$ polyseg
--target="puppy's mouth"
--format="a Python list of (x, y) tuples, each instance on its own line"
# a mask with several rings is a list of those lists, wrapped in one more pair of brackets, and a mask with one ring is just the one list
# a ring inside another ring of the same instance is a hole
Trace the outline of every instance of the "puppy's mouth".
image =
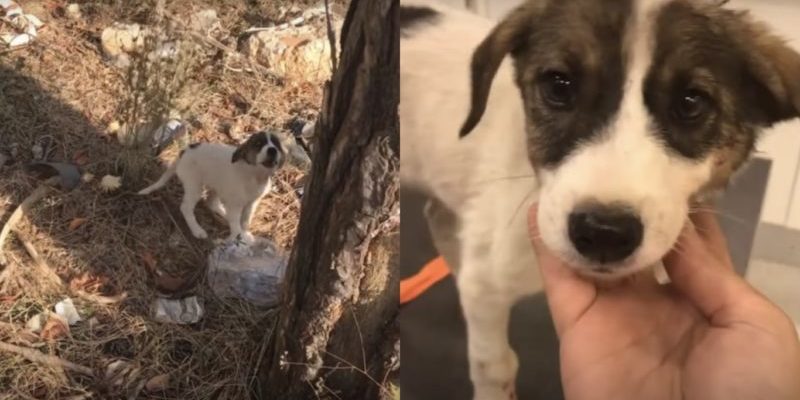
[(267, 149), (265, 160), (261, 164), (268, 168), (277, 168), (280, 164), (280, 155), (278, 151), (274, 148)]

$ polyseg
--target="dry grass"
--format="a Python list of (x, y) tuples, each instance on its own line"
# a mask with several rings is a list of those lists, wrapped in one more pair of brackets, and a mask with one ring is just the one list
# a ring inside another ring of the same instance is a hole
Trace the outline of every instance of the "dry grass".
[[(31, 362), (22, 357), (0, 352), (0, 399), (62, 399), (91, 393), (97, 399), (134, 398), (179, 399), (245, 399), (250, 391), (262, 337), (270, 331), (273, 313), (241, 302), (217, 300), (204, 283), (206, 256), (214, 244), (192, 239), (178, 210), (181, 191), (178, 182), (145, 199), (132, 194), (161, 173), (160, 161), (149, 152), (133, 155), (142, 171), (132, 175), (130, 162), (119, 160), (125, 150), (106, 127), (125, 113), (126, 72), (103, 63), (99, 48), (100, 31), (114, 21), (149, 23), (153, 1), (96, 1), (83, 4), (84, 19), (73, 22), (60, 14), (65, 1), (24, 2), (25, 11), (36, 13), (48, 24), (34, 44), (24, 49), (0, 54), (0, 151), (16, 147), (20, 153), (12, 166), (0, 167), (0, 224), (4, 223), (16, 206), (39, 184), (21, 168), (31, 160), (30, 147), (46, 135), (52, 140), (50, 160), (83, 162), (82, 169), (98, 177), (69, 192), (55, 192), (37, 204), (19, 228), (65, 284), (57, 284), (38, 273), (21, 243), (14, 236), (6, 245), (12, 271), (0, 285), (0, 340), (40, 350), (94, 370), (94, 378)], [(228, 66), (229, 54), (207, 46), (192, 65), (191, 76), (175, 100), (184, 117), (196, 121), (190, 132), (193, 141), (237, 142), (248, 132), (265, 127), (281, 127), (291, 115), (319, 108), (322, 91), (321, 84), (281, 80), (259, 72), (252, 72)], [(72, 296), (85, 321), (72, 327), (70, 335), (51, 342), (20, 332), (27, 319), (71, 294), (67, 283), (85, 273), (109, 279), (98, 294), (128, 293), (126, 301), (106, 305)], [(169, 13), (188, 21), (188, 15), (211, 4), (220, 15), (227, 46), (235, 48), (238, 34), (252, 25), (262, 25), (276, 18), (278, 5), (312, 3), (308, 1), (205, 1), (167, 1)], [(293, 191), (303, 173), (290, 168), (280, 172), (273, 192), (262, 202), (253, 224), (254, 234), (273, 237), (283, 248), (290, 249), (295, 232), (300, 203)], [(207, 316), (194, 326), (167, 325), (150, 320), (150, 303), (159, 293), (146, 265), (154, 259), (161, 270), (186, 277), (187, 285), (170, 294), (177, 297), (194, 294), (203, 298)], [(123, 358), (138, 368), (138, 376), (117, 387), (101, 375), (107, 363)], [(214, 239), (226, 236), (226, 226), (203, 207), (198, 207), (199, 220)], [(167, 390), (149, 394), (140, 387), (148, 378), (168, 373), (170, 384)], [(105, 194), (96, 183), (104, 174), (125, 176), (120, 191)], [(162, 154), (162, 159), (172, 159), (179, 150), (173, 146)], [(86, 222), (75, 229), (73, 221), (84, 218)]]

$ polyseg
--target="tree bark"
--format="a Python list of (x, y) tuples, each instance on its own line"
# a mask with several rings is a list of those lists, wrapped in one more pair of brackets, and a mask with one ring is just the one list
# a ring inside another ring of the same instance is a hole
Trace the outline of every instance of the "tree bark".
[(398, 311), (399, 201), (399, 31), (398, 20), (399, 0), (352, 0), (341, 33), (341, 59), (326, 90), (317, 128), (314, 160), (303, 202), (295, 245), (290, 258), (284, 300), (274, 331), (269, 336), (259, 376), (259, 398), (268, 399), (379, 399), (385, 395), (388, 375), (399, 366), (399, 336), (395, 322)]

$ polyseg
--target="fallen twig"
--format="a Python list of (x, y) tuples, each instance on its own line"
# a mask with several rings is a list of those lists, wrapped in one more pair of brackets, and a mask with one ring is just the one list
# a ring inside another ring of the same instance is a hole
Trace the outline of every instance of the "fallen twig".
[(23, 245), (27, 252), (34, 261), (40, 273), (58, 286), (63, 286), (64, 284), (63, 280), (51, 269), (44, 259), (40, 256), (38, 252), (26, 235), (14, 228), (14, 233)]
[[(55, 272), (49, 265), (40, 255), (32, 243), (24, 233), (14, 230), (14, 232), (30, 256), (35, 262), (40, 273), (45, 276), (51, 281), (58, 286), (65, 286), (65, 282)], [(105, 296), (93, 294), (80, 290), (70, 290), (70, 292), (80, 298), (100, 304), (112, 304), (120, 302), (127, 298), (127, 293), (123, 292), (113, 296)]]
[(56, 356), (44, 354), (36, 350), (14, 345), (0, 341), (0, 350), (20, 355), (30, 361), (48, 365), (54, 367), (59, 367), (90, 376), (94, 375), (93, 371), (90, 368), (67, 361)]
[(0, 231), (0, 266), (4, 266), (8, 263), (3, 250), (5, 241), (9, 233), (16, 225), (24, 214), (29, 210), (31, 206), (45, 196), (51, 190), (47, 183), (51, 182), (53, 178), (50, 178), (47, 182), (36, 189), (26, 198), (20, 204), (11, 215), (6, 223)]
[(71, 292), (79, 297), (86, 300), (105, 305), (119, 303), (127, 298), (127, 293), (123, 292), (113, 296), (105, 296), (93, 294), (80, 290)]

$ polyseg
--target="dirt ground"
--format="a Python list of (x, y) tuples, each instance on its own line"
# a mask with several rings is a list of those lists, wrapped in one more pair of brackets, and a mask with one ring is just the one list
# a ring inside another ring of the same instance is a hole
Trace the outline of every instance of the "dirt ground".
[[(105, 62), (100, 46), (101, 31), (114, 22), (149, 24), (154, 1), (80, 1), (82, 17), (73, 19), (66, 15), (66, 1), (22, 1), (23, 8), (46, 23), (31, 46), (9, 51), (0, 46), (0, 153), (16, 155), (8, 165), (0, 167), (0, 226), (6, 223), (17, 206), (42, 183), (24, 168), (33, 160), (33, 145), (48, 141), (49, 161), (72, 162), (95, 178), (70, 191), (55, 189), (31, 207), (3, 246), (9, 263), (0, 269), (0, 346), (11, 345), (75, 364), (66, 368), (51, 359), (32, 361), (23, 354), (0, 347), (0, 399), (105, 399), (128, 398), (179, 399), (245, 399), (253, 386), (261, 343), (271, 329), (273, 312), (238, 301), (216, 299), (205, 283), (206, 258), (216, 239), (227, 236), (227, 226), (200, 205), (197, 210), (199, 221), (213, 239), (196, 241), (190, 234), (179, 211), (181, 189), (177, 180), (150, 196), (141, 198), (134, 193), (158, 177), (165, 161), (175, 157), (180, 148), (173, 146), (157, 157), (153, 152), (131, 153), (109, 128), (126, 108), (126, 72)], [(182, 117), (192, 120), (190, 131), (191, 141), (238, 143), (250, 132), (267, 127), (282, 128), (292, 116), (313, 116), (321, 103), (322, 83), (277, 78), (258, 69), (235, 68), (227, 51), (205, 44), (178, 101), (185, 105)], [(302, 9), (319, 4), (308, 1), (240, 0), (166, 1), (169, 18), (186, 21), (194, 12), (211, 7), (217, 11), (222, 29), (221, 44), (236, 50), (245, 28), (285, 22), (293, 16), (283, 11), (295, 3)], [(294, 237), (300, 203), (296, 190), (304, 173), (291, 166), (279, 172), (272, 193), (264, 198), (254, 219), (253, 234), (270, 237), (288, 252)], [(158, 296), (181, 298), (196, 294), (203, 300), (206, 314), (198, 324), (180, 325), (155, 322), (151, 317), (151, 302)], [(68, 297), (72, 298), (83, 320), (65, 330), (56, 321), (37, 334), (26, 331), (26, 321)], [(107, 193), (98, 182), (106, 175), (121, 176), (121, 188)]]

